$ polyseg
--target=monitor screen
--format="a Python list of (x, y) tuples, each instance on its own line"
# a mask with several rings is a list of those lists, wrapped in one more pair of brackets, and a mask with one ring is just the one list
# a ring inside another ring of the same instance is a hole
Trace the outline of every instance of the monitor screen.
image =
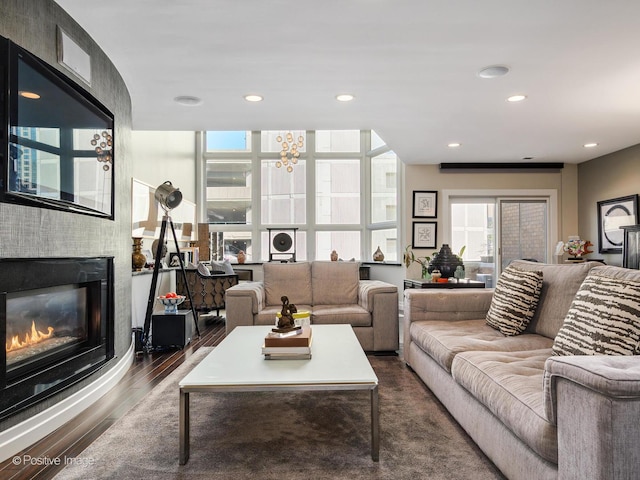
[(55, 69), (8, 40), (4, 57), (8, 104), (8, 154), (4, 175), (3, 201), (94, 215), (113, 219), (114, 151), (114, 116), (87, 92)]

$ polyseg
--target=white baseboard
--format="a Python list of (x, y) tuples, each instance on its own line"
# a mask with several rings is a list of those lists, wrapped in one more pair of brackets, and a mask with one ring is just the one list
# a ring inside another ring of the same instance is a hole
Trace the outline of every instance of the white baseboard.
[(134, 357), (134, 341), (129, 349), (116, 365), (94, 382), (84, 387), (80, 390), (51, 407), (12, 427), (0, 432), (0, 462), (4, 461), (32, 445), (72, 419), (88, 408), (116, 385), (125, 374), (130, 367)]

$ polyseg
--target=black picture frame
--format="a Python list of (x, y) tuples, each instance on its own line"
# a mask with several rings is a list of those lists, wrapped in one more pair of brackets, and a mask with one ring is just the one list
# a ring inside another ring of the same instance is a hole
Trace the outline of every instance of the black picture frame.
[(422, 248), (431, 249), (436, 248), (437, 242), (437, 222), (413, 222), (412, 237), (412, 248), (415, 249)]
[(598, 232), (598, 241), (599, 253), (622, 253), (624, 238), (624, 231), (619, 227), (630, 225), (634, 225), (638, 223), (638, 194), (626, 196), (597, 202)]
[(437, 191), (413, 191), (413, 208), (412, 213), (414, 218), (437, 218)]

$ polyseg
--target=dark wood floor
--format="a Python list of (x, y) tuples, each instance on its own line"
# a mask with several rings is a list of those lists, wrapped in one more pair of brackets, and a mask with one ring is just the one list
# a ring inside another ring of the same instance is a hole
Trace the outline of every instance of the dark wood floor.
[[(80, 456), (81, 452), (182, 363), (200, 347), (217, 345), (224, 338), (224, 322), (219, 320), (207, 325), (203, 321), (199, 322), (201, 334), (200, 338), (195, 338), (185, 349), (150, 353), (137, 356), (129, 370), (116, 386), (87, 410), (34, 445), (17, 455), (21, 460), (26, 455), (39, 459), (60, 459), (63, 464), (65, 458), (74, 458)], [(7, 480), (37, 479), (41, 480), (53, 478), (64, 466), (34, 466), (14, 465), (12, 458), (0, 464), (0, 479)]]

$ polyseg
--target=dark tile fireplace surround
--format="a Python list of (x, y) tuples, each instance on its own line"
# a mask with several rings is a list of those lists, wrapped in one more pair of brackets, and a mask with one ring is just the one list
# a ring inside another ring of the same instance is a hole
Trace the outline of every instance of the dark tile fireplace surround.
[(114, 356), (113, 257), (96, 257), (92, 258), (70, 258), (0, 259), (0, 332), (5, 339), (6, 347), (0, 354), (0, 421), (62, 390), (92, 374)]

